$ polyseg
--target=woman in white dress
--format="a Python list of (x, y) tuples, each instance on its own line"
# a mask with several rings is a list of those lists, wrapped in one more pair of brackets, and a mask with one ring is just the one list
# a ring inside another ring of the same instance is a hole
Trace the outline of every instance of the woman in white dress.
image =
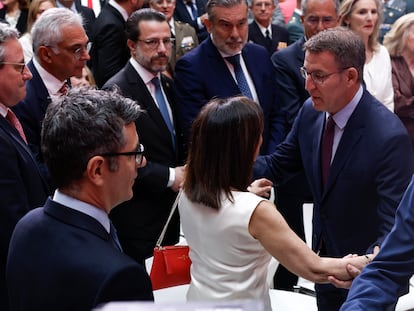
[(394, 97), (392, 81), (392, 70), (390, 57), (386, 48), (378, 42), (379, 30), (383, 16), (382, 4), (381, 0), (343, 0), (339, 9), (340, 25), (350, 28), (360, 36), (364, 42), (366, 53), (366, 60), (363, 74), (365, 83), (367, 90), (390, 110), (394, 112)]
[(191, 282), (186, 299), (203, 301), (220, 300), (259, 299), (263, 301), (266, 310), (271, 310), (268, 284), (266, 280), (268, 264), (272, 256), (295, 274), (317, 283), (328, 283), (328, 276), (333, 275), (343, 280), (347, 280), (351, 278), (346, 269), (346, 265), (351, 262), (360, 267), (364, 266), (371, 258), (366, 256), (337, 259), (319, 257), (291, 230), (272, 202), (248, 191), (251, 181), (253, 164), (258, 154), (262, 142), (263, 116), (260, 106), (245, 97), (235, 97), (227, 99), (214, 99), (204, 107), (194, 122), (193, 126), (183, 191), (179, 201), (179, 210), (184, 234), (190, 247), (191, 269)]

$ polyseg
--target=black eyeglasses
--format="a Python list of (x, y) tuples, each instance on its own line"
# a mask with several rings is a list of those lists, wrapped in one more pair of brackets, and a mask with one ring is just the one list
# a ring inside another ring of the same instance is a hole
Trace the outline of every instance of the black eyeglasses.
[(124, 152), (116, 153), (118, 152), (108, 153), (104, 153), (99, 155), (105, 157), (126, 156), (135, 156), (136, 164), (137, 162), (138, 166), (141, 166), (143, 161), (144, 155), (143, 156), (144, 150), (144, 146), (141, 144), (140, 143), (136, 151), (128, 152)]
[(18, 71), (22, 74), (23, 74), (25, 69), (26, 65), (23, 61), (23, 63), (11, 62), (0, 62), (0, 65), (11, 65)]

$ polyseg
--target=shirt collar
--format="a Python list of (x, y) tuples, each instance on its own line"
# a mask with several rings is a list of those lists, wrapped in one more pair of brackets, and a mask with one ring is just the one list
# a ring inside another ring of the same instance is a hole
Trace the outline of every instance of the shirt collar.
[(61, 81), (55, 77), (47, 71), (41, 66), (39, 62), (38, 63), (35, 57), (33, 59), (33, 63), (48, 91), (49, 95), (59, 95), (59, 91), (65, 81)]
[(110, 222), (107, 213), (103, 210), (97, 207), (85, 202), (79, 200), (63, 193), (58, 190), (56, 190), (53, 197), (53, 201), (61, 204), (69, 208), (76, 210), (93, 218), (97, 220), (106, 230), (109, 234), (110, 228)]
[[(146, 84), (150, 83), (153, 78), (154, 78), (154, 74), (146, 69), (140, 64), (132, 57), (130, 58), (130, 62), (133, 67), (137, 72), (144, 82)], [(161, 81), (160, 77), (160, 74), (157, 74), (158, 77)]]

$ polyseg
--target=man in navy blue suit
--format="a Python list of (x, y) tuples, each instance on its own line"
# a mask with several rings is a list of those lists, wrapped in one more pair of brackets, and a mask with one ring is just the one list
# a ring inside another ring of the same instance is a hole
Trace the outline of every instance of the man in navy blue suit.
[[(279, 133), (277, 115), (276, 95), (274, 91), (274, 74), (273, 67), (270, 61), (268, 52), (264, 47), (247, 42), (248, 32), (248, 7), (245, 0), (210, 0), (207, 4), (208, 19), (205, 21), (210, 37), (203, 41), (198, 47), (181, 57), (176, 64), (175, 79), (177, 94), (178, 121), (184, 134), (184, 142), (188, 141), (189, 133), (192, 123), (202, 107), (213, 97), (228, 97), (241, 94), (245, 95), (242, 90), (247, 88), (241, 86), (247, 84), (251, 97), (262, 107), (265, 117), (265, 125), (263, 136), (262, 154), (267, 154), (273, 151), (277, 145), (282, 139)], [(233, 56), (239, 58), (242, 72), (245, 80), (243, 84), (238, 80), (237, 69), (228, 58)]]
[[(291, 45), (273, 54), (271, 58), (273, 64), (275, 68), (275, 88), (278, 95), (278, 102), (280, 109), (280, 113), (283, 124), (283, 137), (288, 134), (299, 111), (303, 104), (309, 96), (308, 92), (305, 88), (305, 80), (301, 74), (300, 69), (303, 65), (305, 54), (303, 47), (306, 40), (323, 30), (337, 26), (338, 22), (338, 18), (339, 0), (304, 0), (302, 3), (302, 14), (301, 19), (305, 34), (301, 38)], [(276, 193), (275, 200), (276, 205), (292, 229), (303, 239), (305, 238), (303, 219), (303, 202), (312, 202), (312, 197), (304, 174), (299, 174), (293, 178), (289, 182), (275, 188)], [(297, 284), (298, 277), (287, 270), (283, 266), (279, 265), (274, 280), (274, 285), (276, 289), (292, 290), (293, 286)], [(299, 194), (298, 189), (304, 190)]]
[(396, 217), (394, 227), (383, 243), (380, 251), (371, 264), (367, 266), (362, 270), (362, 274), (357, 278), (353, 282), (346, 301), (342, 306), (341, 311), (352, 310), (352, 311), (361, 310), (394, 310), (399, 296), (407, 293), (410, 278), (414, 273), (414, 229), (413, 225), (414, 217), (414, 177), (413, 177), (396, 212)]
[[(364, 45), (360, 38), (350, 30), (339, 28), (332, 28), (319, 33), (308, 40), (304, 46), (306, 50), (304, 66), (300, 69), (305, 78), (305, 86), (311, 97), (305, 103), (299, 112), (291, 130), (284, 142), (271, 155), (259, 157), (255, 166), (255, 177), (267, 177), (279, 185), (299, 172), (304, 172), (312, 192), (314, 206), (312, 248), (322, 256), (340, 257), (350, 254), (360, 254), (369, 253), (381, 245), (385, 237), (393, 226), (395, 211), (414, 171), (414, 155), (409, 137), (401, 122), (368, 92), (362, 86), (365, 57)], [(319, 310), (338, 310), (346, 298), (347, 291), (330, 285), (315, 285)]]
[(113, 207), (132, 197), (132, 186), (137, 175), (137, 169), (146, 165), (146, 160), (143, 154), (144, 148), (140, 142), (136, 130), (135, 121), (141, 112), (141, 108), (135, 101), (125, 98), (114, 92), (107, 92), (99, 90), (77, 90), (70, 91), (68, 95), (57, 99), (48, 107), (42, 127), (42, 151), (51, 176), (57, 188), (52, 198), (48, 199), (43, 207), (31, 211), (18, 222), (12, 236), (8, 257), (6, 275), (11, 310), (90, 310), (103, 302), (126, 300), (153, 300), (151, 281), (143, 266), (139, 264), (123, 253), (115, 229), (107, 216)]
[(24, 132), (19, 132), (14, 124), (19, 124), (17, 119), (12, 117), (11, 107), (17, 104), (26, 94), (25, 82), (33, 77), (25, 65), (22, 48), (18, 40), (18, 30), (0, 22), (0, 192), (0, 295), (0, 310), (9, 311), (5, 277), (6, 259), (12, 232), (19, 219), (32, 209), (42, 205), (46, 199), (49, 191), (37, 167), (36, 162), (25, 140)]

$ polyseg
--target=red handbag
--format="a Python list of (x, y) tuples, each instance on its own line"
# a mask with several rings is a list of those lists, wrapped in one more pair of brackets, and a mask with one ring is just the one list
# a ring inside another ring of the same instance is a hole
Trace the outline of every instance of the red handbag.
[(189, 246), (187, 245), (161, 246), (161, 244), (168, 226), (177, 206), (179, 197), (181, 192), (177, 196), (169, 216), (154, 249), (153, 260), (150, 276), (153, 290), (156, 290), (169, 287), (187, 284), (190, 283), (191, 278), (190, 275), (190, 271), (191, 261), (189, 257)]

